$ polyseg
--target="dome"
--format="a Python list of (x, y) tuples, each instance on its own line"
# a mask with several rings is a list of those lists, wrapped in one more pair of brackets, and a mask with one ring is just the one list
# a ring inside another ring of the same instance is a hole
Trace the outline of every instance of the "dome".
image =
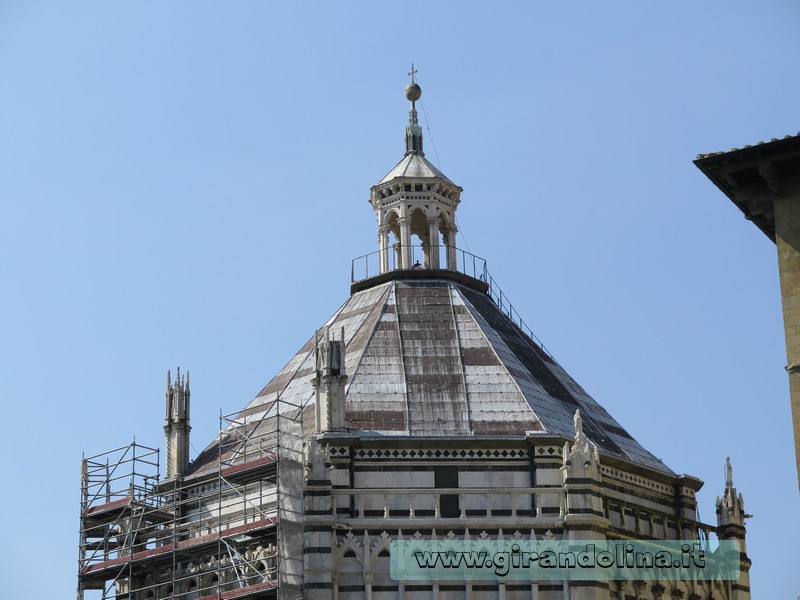
[[(346, 351), (345, 425), (349, 432), (360, 437), (437, 437), (490, 438), (547, 434), (571, 438), (575, 432), (573, 416), (578, 408), (583, 418), (583, 430), (600, 452), (670, 474), (674, 473), (636, 441), (547, 354), (497, 306), (480, 286), (445, 278), (405, 278), (400, 274), (394, 279), (354, 293), (319, 331), (343, 332)], [(279, 395), (285, 406), (304, 407), (305, 438), (313, 436), (314, 419), (315, 335), (311, 338), (236, 418), (237, 422), (250, 424), (252, 436), (259, 437), (259, 428), (272, 429)], [(217, 467), (216, 441), (193, 462), (190, 473)]]

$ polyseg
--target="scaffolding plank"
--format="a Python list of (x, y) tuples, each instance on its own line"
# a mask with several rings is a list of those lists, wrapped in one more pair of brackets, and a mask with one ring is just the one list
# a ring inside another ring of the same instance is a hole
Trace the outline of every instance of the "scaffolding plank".
[(118, 557), (83, 567), (80, 572), (81, 578), (98, 580), (111, 572), (115, 572), (120, 566), (151, 559), (177, 551), (183, 551), (196, 548), (205, 544), (214, 543), (220, 539), (271, 527), (277, 523), (277, 517), (270, 517), (239, 526), (226, 529), (221, 532), (196, 537), (169, 544), (123, 556)]
[(86, 550), (109, 550), (107, 551), (115, 550), (122, 545), (115, 541), (101, 540), (103, 541), (88, 542), (84, 545)]
[(90, 516), (95, 517), (101, 514), (112, 512), (116, 513), (125, 508), (131, 502), (132, 498), (130, 495), (124, 497), (117, 500), (96, 505), (89, 507), (83, 511), (83, 516), (86, 517)]
[(221, 471), (221, 476), (232, 481), (245, 481), (259, 478), (266, 473), (276, 467), (277, 463), (277, 455), (273, 454), (261, 458), (226, 468)]
[(145, 501), (133, 500), (130, 495), (118, 500), (90, 507), (85, 510), (82, 515), (83, 519), (88, 523), (91, 528), (95, 528), (105, 523), (113, 522), (116, 518), (126, 510), (131, 509), (144, 509), (143, 512), (137, 513), (137, 517), (145, 517), (148, 523), (168, 522), (174, 519), (174, 515), (169, 511), (148, 504)]
[(224, 592), (220, 595), (214, 594), (201, 597), (199, 600), (216, 600), (221, 597), (224, 600), (230, 600), (235, 598), (256, 597), (265, 592), (277, 590), (277, 580), (271, 580), (257, 584)]

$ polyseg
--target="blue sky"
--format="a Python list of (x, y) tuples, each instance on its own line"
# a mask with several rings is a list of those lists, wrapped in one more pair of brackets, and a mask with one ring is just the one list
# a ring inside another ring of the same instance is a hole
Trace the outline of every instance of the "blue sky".
[(791, 1), (440, 3), (117, 2), (2, 0), (0, 4), (0, 392), (5, 414), (6, 493), (0, 496), (6, 540), (17, 540), (2, 566), (7, 597), (39, 599), (72, 594), (76, 575), (79, 459), (131, 441), (162, 447), (164, 372), (179, 365), (192, 373), (192, 443), (197, 452), (214, 438), (220, 413), (241, 409), (348, 296), (350, 259), (378, 248), (368, 191), (401, 157), (408, 106), (402, 94), (411, 61), (419, 67), (427, 156), (463, 188), (458, 245), (484, 257), (504, 292), (562, 365), (642, 443), (674, 469), (703, 479), (700, 518), (714, 524), (714, 498), (723, 490), (725, 456), (732, 456), (735, 483), (746, 499), (753, 593), (757, 598), (790, 598), (800, 592), (793, 546), (800, 532), (775, 247), (691, 163), (697, 153), (726, 149), (800, 131), (797, 107), (800, 4)]

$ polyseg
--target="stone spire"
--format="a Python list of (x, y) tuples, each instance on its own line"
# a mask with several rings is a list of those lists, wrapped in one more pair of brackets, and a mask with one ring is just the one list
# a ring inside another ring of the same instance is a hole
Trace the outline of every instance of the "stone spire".
[(729, 457), (727, 457), (725, 467), (725, 489), (722, 498), (717, 497), (716, 504), (719, 526), (725, 526), (732, 525), (743, 530), (745, 525), (744, 521), (748, 516), (744, 510), (744, 504), (742, 494), (737, 492), (736, 488), (733, 483), (732, 465)]
[(166, 477), (176, 477), (182, 475), (189, 463), (190, 404), (189, 372), (182, 378), (178, 367), (175, 382), (171, 382), (171, 372), (167, 371), (166, 392), (166, 412), (164, 429), (166, 440)]
[(405, 154), (418, 154), (424, 156), (422, 130), (418, 123), (418, 115), (416, 110), (415, 103), (421, 96), (422, 91), (420, 87), (415, 81), (415, 75), (418, 71), (414, 67), (412, 62), (411, 72), (407, 73), (411, 76), (411, 82), (405, 87), (405, 96), (411, 103), (411, 109), (409, 113), (409, 123), (406, 128), (405, 133), (406, 150)]
[(325, 340), (316, 340), (316, 376), (312, 381), (312, 385), (315, 391), (315, 414), (316, 432), (320, 433), (343, 430), (345, 425), (345, 388), (347, 381), (347, 376), (345, 370), (345, 341), (344, 326), (341, 330), (340, 340), (331, 339), (330, 328), (326, 328)]
[(719, 540), (730, 540), (738, 542), (740, 554), (739, 567), (740, 573), (738, 578), (731, 586), (731, 600), (750, 600), (750, 588), (749, 571), (751, 562), (747, 555), (745, 520), (753, 516), (746, 513), (742, 494), (738, 493), (733, 481), (733, 471), (729, 456), (725, 465), (725, 487), (722, 498), (716, 497), (716, 508)]

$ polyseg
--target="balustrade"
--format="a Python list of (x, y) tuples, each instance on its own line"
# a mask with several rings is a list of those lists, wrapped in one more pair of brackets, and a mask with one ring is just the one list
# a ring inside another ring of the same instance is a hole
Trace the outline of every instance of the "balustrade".
[[(339, 489), (332, 490), (334, 507), (338, 515), (349, 515), (353, 518), (368, 519), (405, 518), (409, 519), (484, 518), (550, 518), (563, 517), (565, 513), (565, 491), (561, 488), (481, 488), (387, 489), (383, 488)], [(443, 500), (447, 497), (457, 497), (458, 505), (454, 513)]]

